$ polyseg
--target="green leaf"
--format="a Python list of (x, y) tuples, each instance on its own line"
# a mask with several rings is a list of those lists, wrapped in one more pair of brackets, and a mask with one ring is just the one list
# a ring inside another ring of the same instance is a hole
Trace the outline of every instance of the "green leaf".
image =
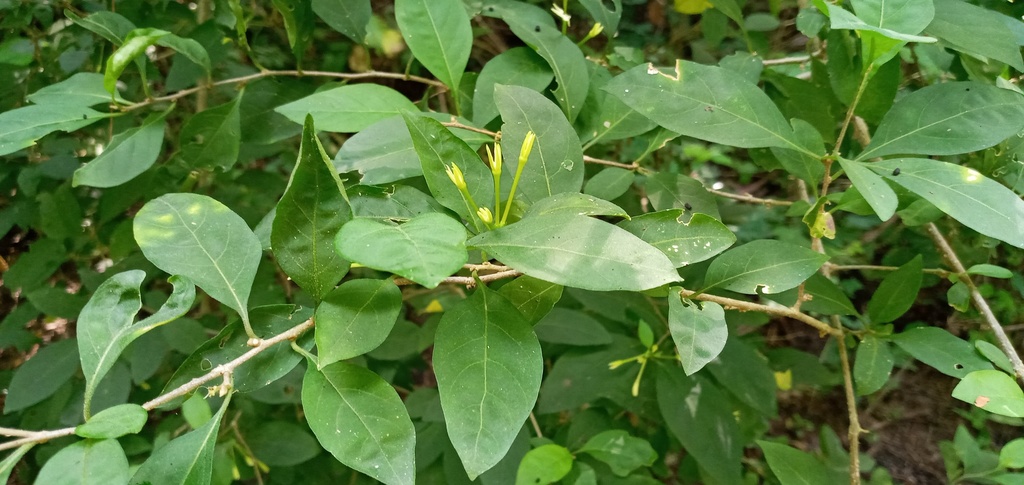
[(537, 52), (549, 64), (558, 86), (554, 89), (554, 96), (564, 115), (570, 123), (574, 121), (584, 106), (589, 86), (587, 63), (582, 52), (576, 44), (548, 23), (536, 23), (518, 15), (510, 15), (506, 13), (503, 18), (516, 36)]
[(473, 149), (437, 121), (407, 112), (403, 116), (414, 147), (419, 158), (422, 171), (431, 192), (439, 203), (451, 209), (464, 218), (470, 220), (477, 218), (476, 212), (448, 176), (446, 170), (452, 165), (458, 166), (462, 172), (469, 191), (476, 204), (486, 208), (494, 198), (493, 175)]
[(498, 116), (499, 112), (494, 100), (494, 89), (497, 84), (521, 86), (539, 92), (543, 91), (551, 82), (554, 76), (545, 61), (530, 49), (525, 47), (514, 47), (490, 59), (482, 68), (474, 88), (472, 121), (479, 126), (484, 126)]
[(663, 127), (681, 134), (717, 143), (744, 148), (771, 147), (791, 148), (803, 152), (807, 151), (797, 140), (788, 122), (771, 100), (761, 89), (727, 69), (678, 60), (674, 71), (668, 74), (650, 64), (643, 64), (613, 78), (604, 89)]
[(997, 346), (983, 340), (976, 340), (974, 343), (976, 350), (987, 359), (1001, 369), (1009, 373), (1014, 373), (1013, 366), (1006, 354)]
[(945, 330), (935, 327), (917, 327), (892, 336), (891, 340), (902, 349), (918, 360), (949, 376), (961, 378), (974, 371), (992, 369), (992, 365), (977, 354), (971, 344), (954, 336)]
[(829, 482), (829, 472), (822, 463), (812, 455), (789, 446), (782, 444), (759, 440), (757, 442), (763, 451), (769, 466), (782, 485), (817, 485)]
[(79, 370), (76, 340), (72, 338), (54, 342), (41, 348), (34, 356), (17, 367), (10, 382), (4, 405), (4, 415), (25, 409), (50, 397)]
[(677, 268), (708, 259), (725, 250), (735, 242), (736, 237), (726, 226), (713, 217), (698, 212), (689, 217), (687, 211), (680, 209), (669, 209), (639, 216), (618, 223), (617, 226), (635, 235), (663, 252)]
[(245, 326), (249, 327), (247, 303), (257, 269), (262, 258), (262, 249), (258, 239), (249, 228), (243, 219), (219, 202), (209, 197), (196, 194), (175, 193), (161, 196), (146, 203), (134, 218), (134, 236), (146, 258), (160, 269), (170, 274), (179, 274), (191, 280), (213, 298), (238, 312)]
[(569, 345), (586, 346), (611, 344), (612, 340), (609, 333), (601, 323), (582, 312), (563, 308), (554, 308), (538, 322), (533, 326), (539, 340), (544, 342)]
[(886, 383), (893, 368), (894, 360), (889, 347), (889, 343), (868, 334), (861, 342), (857, 348), (854, 370), (854, 376), (857, 386), (857, 395), (864, 395), (872, 394), (878, 390)]
[(125, 39), (131, 31), (136, 28), (132, 22), (123, 16), (113, 12), (107, 11), (97, 11), (83, 18), (79, 16), (69, 9), (65, 9), (64, 14), (76, 24), (86, 29), (99, 35), (110, 42), (118, 45), (123, 44)]
[(11, 474), (24, 456), (37, 444), (35, 443), (28, 443), (17, 448), (4, 458), (0, 463), (0, 483), (8, 483)]
[(346, 223), (339, 232), (335, 242), (336, 250), (345, 258), (371, 268), (396, 274), (429, 288), (434, 288), (450, 275), (459, 270), (468, 259), (465, 243), (466, 229), (448, 215), (430, 213), (417, 216), (400, 225), (358, 218)]
[(434, 366), (449, 436), (470, 479), (474, 479), (498, 463), (505, 455), (536, 403), (543, 372), (543, 362), (540, 345), (532, 329), (521, 313), (506, 298), (482, 285), (472, 296), (448, 310), (442, 317), (435, 336)]
[(611, 141), (629, 138), (648, 132), (657, 126), (653, 121), (629, 107), (617, 98), (610, 95), (604, 90), (605, 85), (613, 78), (607, 69), (595, 63), (589, 63), (591, 78), (589, 90), (584, 108), (576, 122), (578, 131), (586, 148), (598, 143), (606, 143)]
[(319, 370), (312, 364), (308, 365), (302, 387), (302, 404), (310, 428), (322, 446), (343, 464), (389, 485), (414, 483), (415, 465), (415, 429), (397, 392), (385, 381), (369, 370), (344, 362), (338, 362)]
[(885, 116), (876, 130), (869, 145), (856, 159), (861, 160), (893, 154), (952, 155), (980, 150), (994, 145), (1024, 129), (1024, 96), (1013, 91), (975, 82), (952, 82), (932, 85), (913, 92), (896, 103)]
[(720, 219), (717, 203), (713, 195), (697, 180), (688, 176), (665, 172), (649, 174), (646, 178), (647, 194), (654, 208), (659, 211), (675, 208), (708, 215), (716, 219)]
[(283, 18), (288, 41), (294, 55), (300, 67), (307, 47), (311, 40), (314, 20), (310, 8), (310, 2), (299, 0), (271, 0), (274, 6)]
[(911, 0), (853, 0), (853, 7), (860, 19), (875, 27), (912, 35), (920, 33), (931, 21), (934, 16), (934, 6), (931, 1)]
[(275, 258), (283, 271), (318, 302), (341, 280), (348, 270), (349, 263), (341, 258), (334, 249), (334, 240), (342, 225), (351, 220), (353, 216), (343, 184), (316, 136), (312, 117), (306, 117), (298, 159), (288, 187), (277, 206), (271, 233), (271, 241)]
[(203, 426), (172, 440), (155, 451), (132, 476), (130, 485), (160, 484), (175, 485), (209, 484), (214, 466), (214, 450), (221, 421), (231, 400), (229, 394), (216, 414)]
[(1009, 375), (999, 370), (978, 370), (965, 375), (959, 384), (954, 388), (952, 396), (957, 399), (966, 402), (995, 414), (1018, 418), (1024, 417), (1024, 392), (1014, 379)]
[(140, 270), (132, 270), (112, 276), (100, 285), (81, 312), (78, 319), (78, 347), (86, 383), (84, 402), (84, 415), (89, 416), (92, 398), (101, 381), (130, 343), (151, 330), (182, 316), (190, 309), (195, 299), (195, 287), (192, 283), (177, 276), (171, 277), (169, 281), (174, 285), (173, 293), (164, 305), (154, 314), (136, 323), (135, 317), (141, 307), (140, 287), (146, 274)]
[(868, 313), (872, 322), (877, 324), (893, 322), (912, 307), (921, 285), (923, 274), (922, 256), (918, 255), (895, 271), (888, 274), (883, 280), (872, 296), (868, 304)]
[(129, 181), (147, 170), (155, 163), (162, 151), (166, 126), (165, 118), (173, 110), (173, 106), (164, 111), (149, 115), (141, 126), (129, 129), (115, 135), (102, 153), (90, 162), (76, 170), (73, 177), (73, 186), (84, 185), (103, 188), (117, 186)]
[(322, 20), (335, 30), (343, 34), (357, 44), (362, 44), (366, 37), (367, 25), (372, 17), (371, 0), (312, 0), (312, 9)]
[[(903, 158), (873, 163), (868, 167), (930, 202), (947, 214), (966, 226), (992, 238), (998, 239), (1018, 248), (1024, 248), (1024, 200), (1002, 185), (970, 168), (929, 159)], [(898, 176), (892, 174), (899, 168)]]
[(241, 130), (239, 108), (242, 92), (231, 101), (222, 105), (202, 111), (189, 118), (181, 129), (179, 140), (181, 147), (179, 155), (190, 168), (209, 168), (216, 167), (226, 171), (234, 165), (238, 158), (241, 140)]
[(549, 312), (560, 299), (564, 288), (560, 285), (524, 275), (502, 286), (498, 292), (512, 303), (526, 318), (529, 324), (534, 325), (539, 321)]
[(533, 130), (537, 138), (521, 177), (516, 196), (528, 203), (534, 202), (557, 193), (580, 191), (584, 178), (583, 155), (579, 139), (570, 124), (556, 106), (541, 94), (528, 88), (497, 84), (494, 89), (494, 98), (503, 121), (501, 143), (506, 162), (503, 171), (504, 186), (511, 187), (512, 176), (516, 173), (520, 148), (528, 132)]
[[(65, 107), (72, 106), (90, 107), (99, 104), (110, 104), (112, 95), (103, 88), (103, 74), (88, 72), (79, 72), (62, 81), (42, 87), (25, 98), (35, 104), (58, 104)], [(127, 103), (118, 93), (114, 98), (120, 103)], [(110, 149), (109, 145), (106, 150)]]
[(159, 37), (157, 45), (169, 48), (184, 56), (194, 63), (203, 68), (208, 75), (211, 71), (211, 61), (208, 53), (205, 47), (197, 41), (189, 38), (184, 38), (174, 34), (170, 34)]
[(596, 22), (604, 26), (604, 34), (610, 37), (614, 37), (618, 30), (618, 26), (622, 13), (622, 0), (611, 0), (610, 4), (602, 0), (581, 0), (580, 2), (585, 9), (589, 12)]
[(765, 357), (743, 340), (734, 338), (727, 341), (718, 358), (709, 363), (706, 367), (718, 383), (742, 402), (766, 416), (773, 416), (777, 413), (776, 384), (774, 375)]
[(130, 476), (128, 461), (120, 444), (113, 438), (103, 440), (87, 440), (79, 441), (63, 448), (46, 461), (35, 480), (35, 484), (60, 485), (101, 485), (126, 483)]
[(123, 43), (108, 57), (104, 74), (104, 88), (112, 95), (117, 91), (116, 84), (119, 78), (128, 65), (142, 56), (148, 48), (156, 44), (161, 37), (171, 35), (168, 31), (150, 28), (134, 29), (127, 34)]
[(433, 198), (411, 186), (403, 185), (393, 185), (387, 187), (357, 186), (351, 187), (348, 191), (353, 212), (356, 217), (396, 222), (405, 221), (422, 214), (433, 213), (443, 213), (447, 210)]
[(716, 303), (710, 302), (699, 303), (690, 301), (683, 302), (679, 295), (680, 287), (670, 287), (668, 325), (682, 365), (686, 375), (691, 376), (717, 357), (724, 347), (728, 338), (728, 328), (726, 324), (723, 308)]
[(657, 287), (680, 279), (671, 262), (663, 253), (629, 233), (608, 223), (587, 217), (563, 214), (526, 219), (502, 228), (481, 234), (468, 241), (468, 245), (484, 251), (509, 266), (531, 276), (562, 285), (598, 291), (627, 290), (639, 291)]
[(894, 215), (898, 205), (898, 197), (891, 187), (878, 175), (869, 169), (867, 165), (839, 157), (838, 160), (846, 175), (882, 221), (887, 221)]
[(400, 289), (392, 281), (365, 279), (359, 279), (346, 282), (327, 294), (316, 310), (316, 337), (318, 352), (318, 366), (322, 368), (337, 361), (350, 359), (368, 352), (378, 347), (387, 337), (395, 323), (402, 309), (402, 295)]
[(101, 119), (112, 117), (113, 114), (101, 113), (84, 106), (67, 106), (60, 104), (46, 104), (44, 105), (32, 105), (0, 113), (0, 156), (6, 155), (31, 146), (40, 138), (56, 131), (71, 132), (89, 125)]
[(142, 406), (135, 404), (122, 404), (105, 409), (93, 416), (85, 423), (76, 427), (75, 434), (84, 438), (104, 439), (109, 438), (116, 438), (126, 435), (140, 433), (148, 419), (148, 412)]
[(805, 150), (798, 150), (790, 148), (772, 147), (771, 152), (786, 171), (805, 181), (813, 187), (817, 186), (822, 178), (824, 171), (821, 159), (825, 156), (824, 142), (821, 134), (812, 124), (800, 119), (794, 118), (790, 121), (793, 128), (794, 140)]
[(1024, 438), (1017, 438), (1005, 444), (1000, 451), (999, 458), (999, 466), (1007, 468), (1024, 468)]
[(657, 458), (657, 453), (647, 440), (631, 436), (625, 430), (608, 430), (595, 435), (586, 442), (578, 452), (586, 453), (607, 464), (616, 475), (624, 477), (637, 468), (651, 466)]
[(781, 292), (797, 286), (811, 276), (828, 260), (827, 256), (812, 250), (791, 244), (772, 240), (757, 240), (730, 250), (714, 260), (708, 268), (705, 278), (705, 290), (716, 288), (750, 294), (762, 293), (768, 294)]
[(628, 213), (620, 207), (608, 201), (576, 192), (563, 192), (542, 199), (531, 205), (522, 218), (546, 215), (567, 214), (582, 216), (600, 216), (617, 217), (629, 219)]
[(286, 421), (259, 422), (245, 437), (247, 445), (252, 449), (253, 455), (262, 462), (272, 467), (284, 467), (298, 465), (304, 463), (318, 455), (322, 449), (314, 437), (310, 435), (308, 427), (299, 425)]
[(989, 264), (976, 264), (967, 269), (967, 274), (987, 276), (993, 278), (1008, 279), (1013, 278), (1013, 272), (1003, 267)]
[(708, 381), (686, 376), (677, 367), (660, 369), (657, 378), (657, 396), (658, 406), (669, 431), (677, 438), (687, 452), (693, 456), (697, 463), (716, 483), (735, 485), (743, 483), (741, 476), (742, 445), (746, 440), (742, 438), (738, 423), (732, 412), (733, 405), (720, 390)]
[(515, 482), (516, 485), (545, 485), (557, 482), (567, 475), (572, 468), (574, 457), (565, 447), (555, 444), (547, 444), (528, 451), (519, 464)]
[(307, 114), (312, 114), (319, 129), (330, 132), (355, 133), (381, 120), (398, 115), (406, 111), (420, 111), (405, 96), (390, 88), (376, 84), (366, 83), (347, 85), (321, 91), (290, 103), (277, 107), (276, 111), (296, 123), (303, 124)]
[(1024, 65), (1018, 43), (1001, 14), (960, 0), (934, 0), (935, 16), (924, 32), (941, 40), (943, 44), (973, 56), (993, 59), (1009, 65), (1020, 71), (1024, 71)]
[(602, 170), (588, 180), (584, 187), (583, 193), (611, 201), (625, 194), (632, 185), (635, 179), (634, 173), (630, 170), (614, 167), (610, 167)]
[(406, 43), (415, 58), (451, 90), (453, 96), (457, 101), (459, 87), (462, 76), (468, 62), (473, 41), (473, 35), (469, 17), (461, 1), (457, 0), (397, 0), (394, 7), (397, 24)]
[[(206, 374), (212, 368), (229, 362), (253, 349), (246, 344), (249, 338), (239, 320), (234, 320), (223, 328), (216, 336), (198, 346), (180, 366), (164, 387), (164, 392), (170, 391), (196, 377)], [(284, 376), (300, 362), (301, 356), (286, 344), (272, 346), (236, 368), (233, 377), (233, 383), (236, 390), (245, 393), (253, 392)], [(251, 313), (254, 332), (261, 338), (268, 338), (281, 333), (301, 323), (312, 316), (312, 310), (287, 304), (254, 307)], [(308, 350), (313, 346), (313, 335), (308, 333), (297, 339), (297, 344)], [(181, 400), (176, 400), (164, 408), (174, 407)]]

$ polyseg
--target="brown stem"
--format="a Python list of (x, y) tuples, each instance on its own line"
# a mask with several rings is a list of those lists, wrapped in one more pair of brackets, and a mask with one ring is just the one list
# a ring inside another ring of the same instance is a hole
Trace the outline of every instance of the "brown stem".
[(823, 335), (832, 335), (838, 337), (842, 335), (842, 331), (831, 326), (827, 323), (787, 307), (765, 305), (704, 293), (698, 293), (684, 288), (680, 293), (682, 297), (718, 303), (724, 307), (746, 311), (754, 311), (791, 318), (799, 321), (817, 329)]
[(708, 189), (708, 192), (718, 196), (744, 202), (762, 204), (769, 206), (790, 206), (794, 203), (792, 201), (773, 199), (760, 198), (752, 196), (748, 194), (736, 194), (712, 189)]
[(611, 166), (625, 169), (630, 170), (635, 170), (639, 168), (639, 166), (636, 162), (629, 164), (623, 163), (607, 160), (597, 158), (585, 155), (583, 157), (584, 162), (589, 163)]
[(848, 432), (850, 462), (849, 469), (850, 485), (857, 485), (861, 483), (859, 460), (859, 437), (864, 431), (861, 427), (857, 410), (851, 370), (848, 353), (845, 342), (845, 338), (841, 323), (838, 316), (833, 316), (832, 321), (839, 334), (836, 336), (844, 382), (844, 387), (847, 406), (849, 423)]

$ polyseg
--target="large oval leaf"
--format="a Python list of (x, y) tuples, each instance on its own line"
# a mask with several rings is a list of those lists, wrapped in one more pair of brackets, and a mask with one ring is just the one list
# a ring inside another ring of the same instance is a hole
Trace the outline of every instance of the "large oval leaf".
[(502, 296), (481, 286), (474, 295), (445, 312), (438, 327), (435, 339), (434, 366), (449, 436), (460, 457), (468, 475), (472, 479), (496, 465), (506, 453), (532, 410), (540, 388), (543, 366), (540, 344), (530, 325), (516, 308)]
[(313, 364), (308, 365), (302, 387), (302, 404), (308, 423), (321, 445), (343, 464), (389, 485), (414, 483), (415, 465), (415, 430), (407, 411), (396, 391), (380, 377), (367, 369), (344, 362), (337, 362), (320, 370)]
[(404, 111), (420, 111), (405, 96), (390, 88), (375, 84), (352, 84), (322, 91), (279, 107), (274, 110), (296, 123), (303, 124), (307, 114), (311, 114), (321, 130), (335, 132), (352, 133), (360, 131), (378, 121), (400, 114)]
[(679, 295), (680, 288), (674, 287), (670, 291), (668, 321), (669, 329), (678, 352), (680, 361), (686, 374), (691, 375), (698, 371), (718, 356), (724, 347), (728, 337), (728, 328), (725, 320), (724, 309), (718, 304), (711, 302), (698, 303), (689, 301), (683, 302)]
[(258, 239), (240, 217), (218, 201), (206, 196), (195, 194), (176, 193), (164, 195), (145, 204), (135, 217), (134, 224), (135, 238), (147, 259), (163, 271), (187, 277), (212, 297), (238, 312), (245, 326), (249, 327), (247, 304), (251, 289), (262, 254), (262, 248)]
[(783, 242), (770, 240), (756, 240), (728, 251), (713, 261), (707, 271), (705, 278), (705, 290), (717, 288), (743, 293), (756, 294), (759, 288), (761, 292), (767, 294), (781, 292), (797, 286), (813, 274), (828, 260), (828, 256), (806, 248)]
[(466, 231), (461, 224), (445, 214), (428, 213), (415, 217), (400, 225), (368, 219), (357, 218), (344, 225), (336, 238), (336, 249), (344, 257), (350, 260), (378, 270), (391, 272), (432, 289), (463, 266), (469, 257), (465, 247)]
[(514, 224), (481, 234), (468, 241), (468, 245), (482, 250), (507, 265), (534, 277), (562, 285), (598, 291), (629, 290), (639, 291), (657, 287), (680, 279), (671, 261), (660, 251), (628, 232), (605, 222), (583, 216), (559, 214), (528, 218)]
[(584, 178), (583, 153), (579, 139), (571, 125), (553, 103), (539, 93), (527, 87), (499, 85), (494, 87), (494, 98), (503, 121), (501, 142), (506, 162), (504, 177), (506, 187), (511, 187), (512, 176), (517, 169), (520, 148), (528, 132), (533, 130), (537, 139), (522, 174), (517, 195), (527, 202), (534, 202), (557, 193), (580, 191)]
[(402, 294), (398, 287), (391, 281), (368, 279), (358, 279), (346, 282), (326, 295), (316, 311), (316, 323), (315, 332), (318, 351), (318, 364), (321, 368), (335, 362), (352, 358), (375, 349), (387, 338), (402, 309)]
[(923, 88), (908, 95), (895, 104), (886, 115), (876, 130), (868, 147), (857, 158), (861, 160), (892, 154), (950, 155), (975, 151), (989, 147), (1021, 131), (1024, 127), (1024, 96), (1013, 91), (975, 82), (955, 82), (937, 84)]
[(904, 158), (888, 160), (868, 165), (884, 176), (927, 200), (944, 212), (966, 226), (981, 233), (1020, 248), (1024, 248), (1024, 201), (1010, 190), (970, 168), (929, 159)]
[(299, 156), (288, 188), (277, 205), (271, 233), (271, 241), (275, 257), (282, 270), (317, 301), (321, 300), (327, 292), (334, 288), (348, 270), (349, 264), (338, 255), (333, 246), (336, 235), (344, 223), (352, 219), (352, 212), (342, 182), (316, 136), (312, 117), (307, 117), (302, 136)]
[(416, 59), (450, 89), (455, 100), (459, 98), (458, 90), (463, 73), (468, 62), (473, 41), (473, 35), (469, 17), (461, 1), (457, 0), (397, 0), (394, 7), (397, 24), (406, 43)]
[(162, 484), (171, 485), (196, 485), (209, 484), (213, 472), (214, 450), (221, 421), (231, 399), (229, 394), (216, 414), (203, 425), (196, 429), (171, 441), (154, 452), (142, 465), (131, 478), (130, 485)]
[(684, 209), (671, 209), (662, 211), (646, 214), (618, 223), (618, 227), (624, 229), (662, 251), (677, 268), (710, 258), (722, 252), (736, 241), (736, 237), (723, 223), (708, 215), (699, 213), (690, 215)]
[(803, 152), (809, 151), (796, 141), (790, 124), (767, 95), (755, 85), (746, 81), (732, 71), (726, 69), (678, 60), (674, 72), (667, 74), (652, 65), (640, 65), (614, 78), (606, 85), (605, 90), (663, 127), (683, 135), (741, 148), (774, 147), (790, 148)]

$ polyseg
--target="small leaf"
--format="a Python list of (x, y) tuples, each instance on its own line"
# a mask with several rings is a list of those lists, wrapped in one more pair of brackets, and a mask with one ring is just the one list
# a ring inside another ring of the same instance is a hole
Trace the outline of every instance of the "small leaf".
[(247, 303), (257, 269), (262, 258), (262, 247), (243, 219), (219, 202), (209, 197), (196, 194), (175, 193), (161, 196), (146, 203), (136, 216), (134, 222), (135, 238), (147, 259), (162, 270), (170, 274), (179, 274), (194, 282), (209, 295), (239, 313), (245, 326), (249, 326)]
[(976, 264), (967, 269), (967, 273), (969, 274), (986, 276), (994, 278), (1009, 279), (1013, 277), (1013, 273), (1009, 270), (1003, 267), (989, 264)]
[(160, 484), (175, 485), (209, 484), (213, 472), (214, 450), (221, 421), (231, 400), (229, 394), (216, 414), (203, 426), (172, 440), (155, 451), (132, 476), (130, 485)]
[(319, 129), (331, 132), (355, 133), (381, 120), (398, 115), (406, 111), (420, 111), (405, 96), (390, 88), (376, 84), (366, 83), (346, 85), (322, 91), (278, 107), (274, 110), (296, 123), (304, 124), (307, 113), (312, 115)]
[(1001, 371), (995, 370), (980, 370), (967, 373), (953, 391), (952, 397), (999, 415), (1018, 418), (1024, 417), (1024, 392), (1011, 376)]
[(453, 97), (457, 100), (461, 78), (468, 62), (473, 41), (473, 35), (469, 17), (461, 1), (457, 0), (396, 0), (394, 8), (396, 21), (402, 35), (415, 58), (451, 90)]
[(987, 359), (1001, 369), (1013, 375), (1014, 371), (1013, 366), (1006, 354), (998, 347), (984, 340), (976, 340), (974, 343), (976, 350)]
[(514, 47), (490, 59), (482, 68), (474, 88), (473, 107), (473, 123), (483, 127), (499, 115), (494, 99), (494, 89), (497, 84), (521, 86), (541, 93), (551, 82), (554, 76), (544, 59), (540, 57), (527, 47)]
[(316, 136), (312, 118), (308, 116), (304, 127), (298, 159), (288, 187), (277, 206), (271, 233), (271, 241), (275, 257), (282, 270), (317, 301), (321, 300), (341, 279), (348, 271), (349, 263), (341, 258), (334, 249), (334, 240), (342, 225), (351, 220), (353, 216), (343, 184)]
[(126, 183), (147, 170), (155, 163), (162, 151), (166, 126), (165, 118), (174, 109), (173, 105), (165, 111), (149, 115), (141, 126), (123, 131), (114, 136), (101, 154), (85, 165), (76, 170), (73, 177), (73, 186), (84, 185), (103, 188), (112, 187)]
[(705, 278), (705, 289), (719, 288), (742, 293), (753, 294), (760, 292), (766, 294), (781, 292), (797, 286), (813, 274), (828, 260), (828, 256), (809, 249), (783, 242), (770, 240), (757, 240), (730, 250), (715, 259), (708, 268)]
[(919, 254), (909, 262), (887, 275), (876, 290), (868, 304), (868, 313), (872, 322), (878, 324), (892, 322), (905, 313), (912, 307), (920, 288), (923, 275), (922, 258)]
[(664, 254), (631, 234), (608, 223), (587, 217), (563, 214), (529, 218), (502, 228), (481, 234), (468, 241), (468, 245), (482, 250), (509, 266), (531, 276), (558, 284), (597, 291), (630, 290), (638, 291), (653, 288), (679, 279), (673, 265)]
[(624, 477), (637, 468), (651, 466), (657, 458), (657, 453), (647, 440), (631, 436), (624, 430), (608, 430), (597, 434), (588, 440), (579, 451), (590, 455), (608, 465), (616, 475)]
[(435, 338), (434, 366), (449, 436), (469, 477), (473, 479), (497, 464), (506, 453), (535, 405), (543, 372), (543, 363), (540, 345), (530, 326), (521, 313), (505, 298), (481, 285), (472, 296), (445, 312), (439, 324)]
[(999, 466), (1007, 468), (1024, 468), (1024, 438), (1017, 438), (1005, 444), (1000, 451), (999, 456)]
[(516, 476), (515, 485), (545, 485), (557, 482), (569, 473), (573, 465), (574, 457), (565, 447), (555, 444), (546, 444), (531, 450), (525, 455), (519, 465)]
[(848, 160), (840, 157), (838, 161), (849, 179), (883, 222), (889, 220), (896, 211), (898, 204), (898, 197), (891, 187), (881, 177), (859, 162)]
[(372, 17), (371, 0), (312, 0), (312, 9), (322, 20), (335, 30), (343, 34), (357, 44), (362, 44), (366, 36), (367, 25)]
[(238, 158), (241, 140), (241, 130), (239, 108), (242, 92), (230, 102), (197, 113), (189, 118), (181, 129), (179, 140), (181, 147), (180, 155), (190, 168), (209, 168), (216, 167), (226, 171), (234, 165)]
[(728, 338), (728, 328), (726, 324), (723, 307), (714, 302), (703, 302), (699, 307), (697, 302), (683, 302), (679, 296), (680, 287), (670, 287), (668, 325), (686, 375), (692, 375), (716, 358), (724, 347)]
[(122, 404), (105, 409), (93, 416), (85, 423), (76, 427), (75, 434), (84, 438), (104, 439), (109, 438), (116, 438), (126, 435), (140, 433), (148, 419), (148, 413), (142, 406), (135, 404)]
[(857, 395), (863, 395), (871, 394), (880, 389), (886, 383), (893, 368), (894, 360), (889, 347), (889, 343), (870, 335), (863, 339), (857, 349), (854, 370), (854, 377), (857, 384)]
[(518, 166), (518, 154), (528, 131), (534, 132), (537, 138), (527, 163), (523, 169), (517, 196), (526, 202), (531, 203), (558, 193), (567, 192), (580, 192), (584, 177), (583, 154), (579, 139), (571, 125), (553, 103), (536, 91), (523, 87), (497, 84), (494, 89), (494, 98), (503, 121), (501, 142), (506, 167), (503, 171), (503, 185), (510, 188)]
[(941, 328), (933, 327), (917, 327), (892, 336), (891, 340), (916, 359), (949, 376), (962, 378), (973, 371), (992, 369), (992, 365), (977, 354), (971, 344), (954, 336)]
[(430, 213), (417, 216), (400, 225), (395, 225), (368, 219), (357, 218), (342, 226), (335, 241), (336, 250), (345, 258), (380, 271), (388, 271), (430, 288), (434, 288), (446, 278), (461, 268), (469, 257), (465, 247), (466, 230), (462, 225), (446, 215)]
[(763, 451), (767, 462), (772, 471), (783, 485), (817, 485), (829, 482), (829, 472), (818, 459), (807, 453), (786, 445), (758, 440), (757, 443)]
[(1024, 129), (1024, 96), (1013, 91), (975, 82), (953, 82), (935, 84), (913, 92), (900, 100), (888, 112), (876, 130), (868, 147), (856, 159), (861, 160), (895, 154), (951, 155), (976, 151), (992, 146)]
[(79, 370), (76, 340), (72, 338), (53, 342), (43, 347), (31, 358), (22, 364), (16, 369), (9, 385), (4, 405), (4, 415), (25, 409), (50, 397)]
[[(887, 160), (871, 164), (870, 168), (930, 202), (947, 214), (966, 226), (992, 238), (998, 239), (1018, 248), (1024, 248), (1024, 201), (1009, 189), (970, 168), (929, 159), (906, 158)], [(896, 168), (901, 169), (898, 176), (891, 175)]]
[[(726, 226), (713, 217), (698, 212), (689, 217), (684, 209), (669, 209), (643, 215), (618, 223), (617, 226), (635, 235), (661, 251), (678, 267), (706, 260), (724, 251), (735, 242), (736, 237)], [(688, 218), (688, 222), (682, 222)]]
[(554, 305), (559, 301), (562, 295), (563, 286), (524, 275), (502, 286), (498, 292), (512, 303), (526, 318), (529, 324), (534, 325), (553, 309)]
[(121, 446), (116, 439), (106, 439), (104, 440), (83, 440), (62, 448), (46, 461), (35, 480), (36, 484), (69, 485), (102, 485), (126, 483), (130, 476), (129, 463)]
[(415, 429), (397, 392), (379, 376), (364, 368), (344, 362), (337, 362), (319, 370), (312, 364), (308, 365), (302, 387), (302, 403), (310, 428), (322, 446), (343, 464), (389, 485), (414, 483), (415, 467)]
[(318, 352), (318, 367), (322, 368), (337, 361), (350, 359), (368, 352), (378, 347), (387, 337), (395, 323), (402, 309), (402, 293), (393, 281), (366, 279), (349, 280), (328, 293), (316, 310), (316, 337)]

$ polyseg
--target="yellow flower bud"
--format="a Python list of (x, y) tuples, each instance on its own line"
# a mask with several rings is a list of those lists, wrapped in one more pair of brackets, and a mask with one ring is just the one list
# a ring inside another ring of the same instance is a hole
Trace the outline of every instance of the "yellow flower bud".
[(492, 174), (497, 175), (501, 175), (503, 161), (501, 147), (500, 143), (494, 143), (493, 152), (490, 146), (486, 147), (488, 159)]
[(477, 214), (484, 223), (489, 225), (493, 223), (494, 218), (492, 213), (488, 207), (482, 207), (477, 210)]
[(520, 153), (519, 158), (519, 165), (521, 166), (526, 163), (535, 143), (536, 139), (536, 135), (533, 131), (529, 131), (526, 135), (522, 144)]
[(603, 32), (604, 26), (602, 23), (598, 22), (591, 29), (586, 36), (588, 40), (595, 37)]
[(460, 168), (454, 164), (450, 164), (452, 165), (447, 165), (445, 169), (448, 176), (455, 186), (461, 190), (465, 190), (467, 186), (464, 176)]

